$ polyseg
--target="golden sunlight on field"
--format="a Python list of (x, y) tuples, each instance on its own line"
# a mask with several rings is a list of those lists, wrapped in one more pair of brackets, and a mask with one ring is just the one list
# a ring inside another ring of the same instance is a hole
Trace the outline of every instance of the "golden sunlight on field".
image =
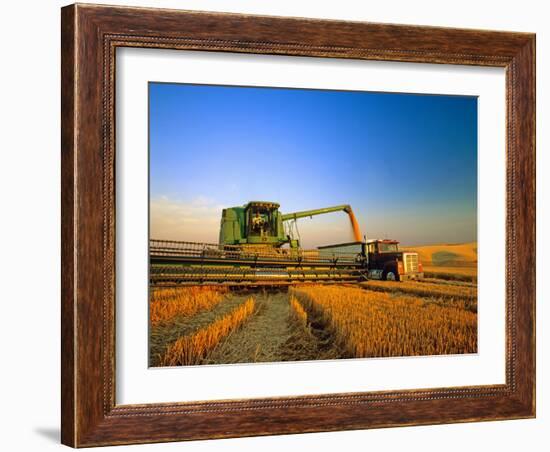
[(360, 285), (370, 290), (382, 292), (394, 293), (398, 292), (403, 294), (435, 298), (443, 298), (449, 300), (465, 300), (476, 304), (477, 298), (477, 286), (470, 284), (451, 284), (443, 282), (427, 282), (408, 281), (397, 283), (389, 281), (376, 281), (372, 280)]
[(307, 311), (320, 316), (321, 320), (330, 330), (336, 341), (347, 353), (351, 357), (378, 357), (447, 354), (474, 353), (477, 349), (477, 314), (453, 305), (447, 306), (408, 296), (393, 296), (389, 294), (366, 291), (360, 288), (348, 287), (305, 286), (290, 289), (291, 295), (297, 299)]
[(175, 288), (156, 288), (151, 292), (150, 321), (149, 362), (151, 366), (167, 366), (267, 362), (351, 358), (406, 356), (475, 353), (477, 349), (477, 286), (475, 267), (435, 267), (433, 272), (425, 270), (425, 278), (420, 281), (383, 281), (371, 280), (360, 283), (321, 285), (308, 283), (276, 288), (229, 288), (222, 286), (183, 286)]
[(299, 326), (304, 328), (307, 327), (307, 314), (306, 312), (298, 300), (294, 295), (290, 295), (290, 304), (291, 308), (290, 311), (291, 319)]
[(219, 288), (213, 289), (209, 287), (202, 287), (198, 286), (187, 288), (162, 288), (154, 289), (151, 294), (150, 309), (150, 321), (153, 326), (178, 316), (191, 316), (203, 310), (209, 309), (213, 307), (222, 300), (227, 290), (226, 288)]
[(193, 334), (181, 337), (169, 346), (162, 358), (160, 365), (165, 366), (190, 365), (199, 364), (202, 359), (220, 343), (220, 341), (237, 328), (254, 312), (255, 306), (255, 300), (251, 297), (244, 303), (239, 306), (231, 312), (208, 326), (200, 329)]

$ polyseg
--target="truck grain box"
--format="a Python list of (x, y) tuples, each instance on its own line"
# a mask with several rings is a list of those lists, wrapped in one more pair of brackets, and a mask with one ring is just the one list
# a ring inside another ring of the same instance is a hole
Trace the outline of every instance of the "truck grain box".
[(318, 247), (320, 255), (329, 255), (337, 253), (354, 254), (359, 254), (363, 253), (364, 249), (365, 242), (359, 241), (355, 241), (339, 244), (335, 244), (320, 246)]

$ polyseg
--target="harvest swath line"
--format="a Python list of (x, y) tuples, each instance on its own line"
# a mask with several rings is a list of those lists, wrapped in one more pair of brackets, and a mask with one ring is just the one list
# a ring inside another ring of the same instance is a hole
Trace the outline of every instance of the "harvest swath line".
[(477, 286), (463, 286), (446, 284), (442, 284), (415, 282), (405, 282), (395, 283), (383, 281), (368, 281), (370, 282), (360, 284), (360, 286), (369, 290), (394, 293), (399, 292), (406, 294), (412, 294), (424, 297), (441, 297), (446, 298), (472, 300), (477, 297)]
[(425, 278), (420, 281), (419, 282), (431, 284), (437, 284), (454, 286), (471, 287), (477, 287), (477, 283), (471, 281), (449, 280), (433, 278)]
[(290, 288), (291, 295), (297, 298), (306, 311), (319, 314), (339, 345), (347, 351), (348, 356), (357, 358), (474, 353), (477, 351), (477, 314), (454, 306), (443, 306), (433, 303), (427, 303), (420, 299), (412, 297), (392, 297), (388, 294), (368, 292), (359, 288), (339, 287), (322, 288), (312, 287)]
[(294, 295), (290, 295), (290, 305), (291, 309), (290, 313), (291, 319), (297, 323), (300, 327), (306, 328), (308, 320), (306, 312), (298, 300)]
[[(149, 336), (149, 365), (153, 367), (158, 366), (161, 359), (165, 352), (168, 345), (174, 342), (181, 337), (193, 334), (202, 328), (206, 327), (215, 321), (231, 312), (246, 301), (247, 297), (231, 292), (227, 287), (207, 287), (201, 286), (199, 288), (214, 292), (213, 296), (221, 297), (221, 301), (214, 304), (210, 307), (206, 309), (202, 309), (192, 314), (186, 313), (177, 315), (161, 322), (150, 325)], [(193, 288), (185, 287), (177, 289), (183, 293), (188, 292), (187, 296), (182, 296), (189, 299), (193, 292)]]
[(231, 312), (208, 326), (199, 330), (195, 333), (187, 336), (182, 336), (169, 346), (161, 359), (161, 366), (167, 366), (190, 365), (198, 364), (230, 333), (241, 326), (255, 310), (255, 301), (251, 296), (247, 301), (239, 306)]
[(477, 281), (477, 267), (456, 267), (434, 266), (424, 266), (424, 274), (426, 278), (432, 278), (453, 281), (459, 281), (470, 282), (476, 285)]

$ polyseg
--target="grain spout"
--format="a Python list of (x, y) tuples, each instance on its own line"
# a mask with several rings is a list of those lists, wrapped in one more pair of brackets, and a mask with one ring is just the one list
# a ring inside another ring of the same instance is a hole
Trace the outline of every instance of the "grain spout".
[(348, 213), (353, 231), (354, 239), (356, 242), (360, 242), (362, 240), (360, 228), (356, 218), (351, 208), (350, 207), (347, 213)]

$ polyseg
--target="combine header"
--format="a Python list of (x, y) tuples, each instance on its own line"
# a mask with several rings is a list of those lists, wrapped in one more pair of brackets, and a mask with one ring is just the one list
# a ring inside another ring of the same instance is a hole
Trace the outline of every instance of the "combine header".
[[(416, 255), (416, 267), (407, 264), (395, 241), (375, 241), (363, 242), (356, 219), (350, 206), (344, 205), (312, 210), (283, 214), (279, 211), (279, 204), (270, 202), (250, 202), (244, 206), (223, 209), (218, 244), (157, 240), (150, 240), (150, 281), (152, 285), (221, 284), (254, 286), (263, 285), (285, 285), (304, 282), (327, 283), (357, 282), (371, 278), (396, 280), (423, 276), (417, 253), (404, 253)], [(340, 211), (348, 214), (354, 233), (355, 241), (349, 244), (333, 245), (312, 250), (305, 250), (300, 247), (300, 238), (297, 219)], [(395, 250), (390, 246), (387, 252), (382, 244), (395, 244)]]

